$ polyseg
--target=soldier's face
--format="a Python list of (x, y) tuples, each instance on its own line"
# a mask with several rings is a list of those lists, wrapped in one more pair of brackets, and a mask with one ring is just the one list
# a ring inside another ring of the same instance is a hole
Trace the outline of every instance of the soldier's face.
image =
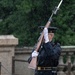
[(51, 41), (53, 39), (54, 35), (54, 33), (48, 33), (49, 40)]

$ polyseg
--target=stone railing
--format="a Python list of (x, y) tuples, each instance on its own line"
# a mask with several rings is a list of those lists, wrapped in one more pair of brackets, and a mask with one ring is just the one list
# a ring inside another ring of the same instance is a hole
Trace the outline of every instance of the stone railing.
[[(62, 52), (59, 60), (59, 65), (58, 65), (58, 75), (75, 75), (75, 46), (61, 46), (62, 49)], [(13, 68), (15, 71), (12, 71), (18, 75), (24, 75), (27, 74), (27, 75), (31, 75), (32, 74), (33, 75), (33, 71), (32, 70), (28, 69), (28, 63), (27, 63), (27, 60), (28, 59), (33, 48), (31, 47), (16, 48), (15, 52), (14, 65), (13, 64), (14, 68)], [(27, 71), (28, 70), (28, 71)]]
[(58, 70), (59, 68), (58, 75), (75, 75), (75, 46), (62, 46), (62, 51), (59, 61), (59, 63)]

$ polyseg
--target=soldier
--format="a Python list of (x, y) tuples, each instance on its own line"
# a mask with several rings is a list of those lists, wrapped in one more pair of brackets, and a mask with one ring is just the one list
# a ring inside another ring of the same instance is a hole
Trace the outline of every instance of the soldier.
[(46, 28), (45, 26), (45, 29), (43, 25), (41, 28), (44, 28), (44, 32), (43, 30), (44, 36), (44, 41), (42, 43), (38, 52), (37, 51), (33, 51), (32, 53), (32, 57), (37, 57), (37, 63), (38, 61), (37, 66), (37, 67), (35, 71), (35, 75), (57, 75), (57, 67), (59, 62), (57, 61), (59, 61), (59, 57), (61, 53), (61, 48), (59, 43), (54, 43), (53, 40), (54, 34), (57, 29), (56, 27), (52, 27)]

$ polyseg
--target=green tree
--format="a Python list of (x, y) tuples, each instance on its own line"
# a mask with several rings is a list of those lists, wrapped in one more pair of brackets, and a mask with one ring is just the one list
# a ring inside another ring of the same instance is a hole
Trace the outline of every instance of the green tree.
[[(0, 35), (12, 34), (18, 38), (19, 38), (19, 45), (21, 46), (25, 45), (23, 46), (33, 46), (36, 42), (40, 34), (39, 34), (40, 32), (38, 28), (39, 26), (44, 25), (45, 25), (52, 12), (52, 10), (53, 10), (55, 6), (57, 6), (60, 1), (61, 0), (54, 1), (56, 0), (37, 0), (39, 1), (35, 0), (0, 0)], [(58, 30), (54, 39), (55, 40), (59, 40), (62, 45), (74, 45), (75, 43), (75, 39), (74, 41), (75, 35), (74, 36), (75, 32), (75, 21), (74, 23), (75, 19), (74, 20), (75, 16), (75, 2), (74, 0), (70, 1), (71, 0), (65, 0), (60, 8), (60, 9), (57, 14), (58, 15), (53, 16), (53, 20), (51, 26), (55, 26), (59, 28), (59, 30)]]

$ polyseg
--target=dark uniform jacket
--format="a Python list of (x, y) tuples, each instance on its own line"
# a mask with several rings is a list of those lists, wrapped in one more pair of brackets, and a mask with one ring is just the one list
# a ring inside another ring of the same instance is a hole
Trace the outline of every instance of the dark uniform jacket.
[[(61, 48), (59, 43), (47, 42), (49, 43), (43, 43), (40, 48), (39, 51), (39, 53), (37, 63), (38, 61), (37, 67), (57, 67), (57, 66), (59, 62), (59, 57), (61, 53)], [(46, 71), (48, 70), (39, 70), (41, 71), (36, 70), (35, 73), (35, 75), (57, 75), (57, 73), (55, 71), (54, 74), (52, 70), (48, 71), (50, 70)]]

